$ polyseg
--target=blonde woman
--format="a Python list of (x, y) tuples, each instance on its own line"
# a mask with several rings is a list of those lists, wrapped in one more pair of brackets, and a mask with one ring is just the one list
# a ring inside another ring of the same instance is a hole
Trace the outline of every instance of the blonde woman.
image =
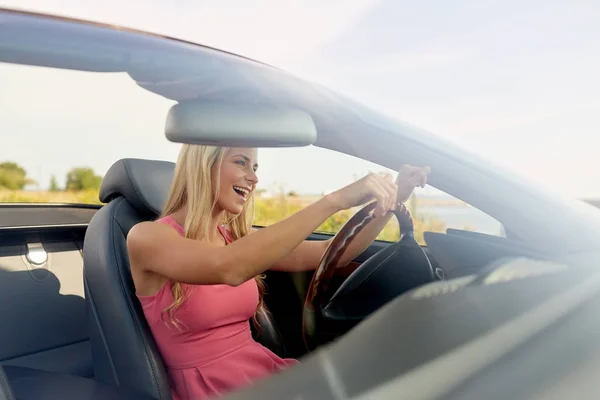
[(378, 201), (377, 216), (355, 239), (341, 261), (345, 263), (356, 257), (370, 245), (392, 216), (389, 212), (400, 201), (406, 200), (416, 186), (425, 184), (429, 168), (402, 167), (395, 183), (391, 177), (370, 175), (322, 198), (293, 215), (273, 225), (258, 231), (251, 228), (253, 193), (257, 183), (257, 149), (183, 145), (179, 155), (169, 196), (161, 216), (157, 221), (140, 223), (131, 229), (127, 241), (133, 281), (145, 315), (172, 379), (172, 392), (174, 399), (207, 399), (240, 388), (259, 378), (296, 363), (295, 359), (282, 359), (252, 339), (249, 319), (262, 309), (264, 288), (261, 276), (268, 269), (291, 271), (315, 269), (329, 242), (304, 240), (335, 212), (363, 204), (373, 199)]

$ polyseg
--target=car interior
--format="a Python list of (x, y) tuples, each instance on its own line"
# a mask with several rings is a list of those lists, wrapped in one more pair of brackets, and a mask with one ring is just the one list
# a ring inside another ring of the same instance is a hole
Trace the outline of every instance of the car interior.
[[(169, 398), (169, 381), (154, 341), (146, 325), (132, 285), (126, 250), (127, 233), (135, 223), (156, 218), (166, 197), (175, 165), (169, 162), (139, 159), (121, 159), (112, 166), (103, 179), (100, 196), (105, 205), (100, 208), (65, 205), (59, 208), (40, 205), (0, 205), (0, 215), (12, 215), (0, 233), (2, 315), (10, 322), (2, 330), (2, 362), (11, 385), (22, 392), (29, 390), (52, 392), (41, 384), (53, 385), (58, 390), (70, 390), (69, 380), (81, 379), (92, 386), (77, 384), (84, 393), (97, 392), (96, 384), (105, 384), (104, 388), (120, 388), (137, 395), (161, 399)], [(299, 358), (308, 353), (302, 335), (303, 303), (312, 272), (290, 274), (278, 271), (269, 271), (266, 280), (268, 290), (265, 300), (271, 314), (262, 320), (263, 332), (255, 338), (281, 356)], [(531, 253), (497, 237), (455, 231), (445, 234), (428, 233), (425, 250), (435, 269), (441, 270), (446, 279), (467, 275), (498, 258)], [(339, 288), (349, 275), (365, 261), (391, 244), (376, 241), (368, 250), (350, 264), (338, 270), (331, 282), (332, 291)], [(354, 319), (348, 323), (329, 324), (323, 343), (342, 336), (358, 322)], [(411, 288), (391, 285), (396, 289), (390, 299)], [(381, 289), (389, 279), (382, 277), (373, 284)], [(322, 240), (330, 236), (315, 233), (309, 240)], [(373, 296), (373, 290), (366, 289), (365, 295)], [(359, 292), (353, 299), (364, 299)]]
[[(169, 379), (134, 292), (126, 247), (127, 232), (137, 223), (156, 219), (165, 202), (174, 170), (173, 162), (132, 157), (116, 159), (103, 178), (98, 195), (102, 205), (82, 204), (0, 203), (0, 317), (4, 322), (0, 328), (0, 399), (74, 398), (81, 399), (171, 399)], [(261, 316), (261, 332), (253, 326), (255, 338), (280, 356), (303, 359), (356, 330), (382, 321), (369, 318), (394, 300), (421, 287), (437, 288), (436, 283), (453, 280), (458, 286), (504, 260), (519, 258), (547, 260), (556, 252), (585, 245), (586, 234), (571, 242), (549, 228), (571, 218), (556, 212), (553, 221), (538, 218), (537, 210), (517, 216), (507, 189), (513, 182), (475, 168), (461, 157), (454, 159), (435, 146), (425, 147), (409, 134), (393, 136), (365, 114), (353, 114), (352, 103), (345, 103), (322, 90), (283, 81), (252, 65), (247, 74), (272, 90), (255, 89), (261, 85), (248, 84), (241, 97), (283, 99), (296, 88), (298, 108), (239, 104), (241, 100), (227, 106), (206, 102), (182, 102), (170, 109), (164, 134), (173, 142), (210, 143), (221, 140), (231, 145), (302, 146), (313, 142), (322, 147), (357, 156), (356, 148), (365, 148), (362, 157), (371, 161), (396, 160), (395, 149), (402, 149), (402, 159), (409, 163), (422, 160), (433, 167), (432, 185), (487, 210), (499, 210), (493, 214), (507, 229), (505, 238), (459, 229), (424, 233), (425, 244), (419, 245), (407, 235), (395, 243), (377, 241), (348, 265), (335, 269), (322, 292), (325, 300), (318, 304), (319, 331), (310, 346), (306, 341), (306, 300), (315, 283), (314, 272), (267, 271), (265, 303), (271, 313)], [(56, 61), (36, 47), (38, 53), (22, 51), (12, 40), (3, 42), (0, 28), (1, 61), (49, 66)], [(230, 64), (217, 56), (208, 63), (201, 54), (201, 65), (216, 65), (233, 75), (221, 78), (226, 96), (234, 83), (243, 82), (240, 64)], [(394, 331), (395, 318), (386, 319), (377, 334), (405, 349), (416, 347), (415, 338)], [(51, 22), (21, 24), (15, 16), (16, 27), (9, 33), (24, 33), (20, 38), (25, 42), (50, 26)], [(151, 79), (156, 72), (132, 68), (128, 73), (144, 89), (169, 90)], [(403, 317), (436, 319), (444, 309), (443, 303), (426, 311), (406, 308)], [(61, 67), (93, 71), (94, 63), (74, 57), (61, 59)], [(363, 336), (344, 344), (343, 351), (348, 353), (354, 349), (369, 349), (369, 341), (378, 339)], [(394, 376), (400, 370), (380, 368), (367, 384), (372, 385)], [(536, 199), (526, 194), (518, 200), (524, 207), (539, 204)], [(484, 196), (487, 187), (500, 189), (492, 202)], [(332, 234), (314, 233), (307, 240), (331, 239)], [(420, 362), (432, 354), (426, 347), (420, 356), (406, 359)], [(536, 228), (533, 233), (519, 222), (528, 218)], [(374, 366), (382, 354), (364, 353)], [(390, 138), (378, 150), (367, 145), (372, 142), (382, 143), (382, 138)], [(103, 72), (121, 71), (117, 61)], [(309, 363), (294, 368), (303, 371), (310, 367)], [(343, 131), (353, 140), (340, 140)], [(122, 58), (138, 66), (128, 54)], [(90, 38), (98, 33), (88, 26)], [(293, 384), (293, 379), (285, 378), (282, 382)], [(65, 40), (74, 40), (72, 35), (65, 35)], [(475, 191), (472, 182), (481, 185)]]

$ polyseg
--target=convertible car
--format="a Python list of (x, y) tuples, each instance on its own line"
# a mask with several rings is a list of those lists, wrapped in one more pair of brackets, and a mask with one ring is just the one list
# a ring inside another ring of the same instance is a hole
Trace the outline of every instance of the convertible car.
[[(348, 98), (257, 61), (188, 42), (109, 25), (0, 8), (0, 126), (3, 158), (26, 150), (36, 154), (41, 169), (48, 161), (102, 154), (113, 161), (100, 186), (98, 204), (9, 202), (0, 204), (0, 399), (171, 399), (166, 370), (134, 293), (125, 246), (128, 231), (138, 222), (156, 219), (166, 198), (174, 166), (161, 155), (179, 143), (204, 143), (271, 148), (314, 146), (395, 170), (405, 163), (431, 166), (430, 185), (474, 207), (501, 223), (503, 233), (496, 235), (453, 227), (440, 231), (428, 230), (417, 240), (410, 206), (397, 210), (400, 236), (394, 241), (379, 240), (350, 264), (335, 269), (335, 260), (371, 215), (372, 204), (361, 209), (335, 233), (316, 232), (307, 239), (320, 241), (335, 236), (315, 273), (268, 272), (266, 301), (271, 313), (262, 317), (263, 330), (253, 330), (256, 338), (281, 356), (298, 357), (302, 363), (223, 397), (232, 400), (283, 399), (520, 399), (597, 398), (600, 349), (594, 338), (600, 334), (600, 210), (574, 200), (565, 199), (509, 173), (440, 138), (380, 114)], [(139, 157), (138, 143), (146, 143), (156, 157)], [(112, 115), (125, 111), (130, 117), (125, 127)], [(318, 165), (324, 175), (335, 170), (336, 163)], [(108, 80), (118, 82), (123, 89), (113, 93)], [(157, 102), (168, 105), (163, 114), (152, 107)], [(57, 113), (69, 117), (65, 125), (58, 125)], [(89, 105), (83, 112), (76, 103)], [(76, 137), (63, 134), (68, 128)]]

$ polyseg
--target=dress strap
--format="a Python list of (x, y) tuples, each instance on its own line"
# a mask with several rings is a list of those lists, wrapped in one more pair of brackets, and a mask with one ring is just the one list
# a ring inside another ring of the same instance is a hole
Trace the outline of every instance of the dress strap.
[(231, 232), (230, 228), (226, 225), (218, 225), (218, 229), (221, 234), (224, 238), (226, 242), (226, 244), (228, 244), (234, 241), (232, 232)]
[(184, 228), (170, 215), (163, 217), (156, 220), (155, 222), (162, 223), (172, 226), (180, 235), (184, 236)]

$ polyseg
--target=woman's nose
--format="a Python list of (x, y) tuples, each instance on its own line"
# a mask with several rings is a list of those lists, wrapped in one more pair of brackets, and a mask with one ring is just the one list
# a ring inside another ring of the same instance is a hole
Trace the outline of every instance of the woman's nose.
[(253, 171), (249, 173), (246, 178), (248, 181), (255, 185), (258, 183), (258, 178), (257, 174)]

